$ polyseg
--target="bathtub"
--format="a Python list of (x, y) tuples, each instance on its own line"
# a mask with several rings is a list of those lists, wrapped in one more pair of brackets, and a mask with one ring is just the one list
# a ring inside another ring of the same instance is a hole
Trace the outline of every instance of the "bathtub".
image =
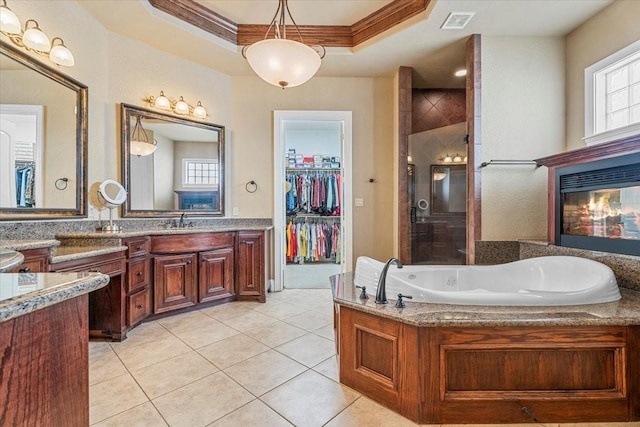
[[(396, 299), (397, 294), (410, 295), (414, 298), (406, 302), (418, 302), (471, 305), (542, 306), (555, 306), (588, 304), (612, 302), (622, 298), (614, 275), (611, 269), (605, 265), (585, 258), (566, 256), (549, 256), (522, 260), (506, 264), (486, 266), (452, 266), (407, 265), (400, 269), (393, 265), (389, 266), (386, 284), (386, 294), (388, 299)], [(360, 286), (366, 286), (368, 294), (375, 295), (379, 275), (385, 263), (367, 257), (358, 257), (353, 282)]]

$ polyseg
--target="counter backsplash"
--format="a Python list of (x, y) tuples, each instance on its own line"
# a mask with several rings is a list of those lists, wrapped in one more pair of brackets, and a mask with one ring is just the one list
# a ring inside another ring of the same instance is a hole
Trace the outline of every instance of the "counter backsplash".
[[(32, 221), (0, 223), (0, 239), (9, 240), (36, 240), (54, 239), (57, 234), (67, 233), (88, 232), (99, 230), (106, 221), (78, 220), (58, 220), (56, 221)], [(272, 226), (272, 218), (245, 218), (241, 219), (227, 218), (188, 218), (184, 221), (194, 227), (241, 227)], [(122, 227), (122, 231), (152, 230), (169, 227), (174, 218), (155, 218), (151, 219), (120, 219), (113, 222)]]
[(578, 249), (550, 245), (545, 242), (513, 241), (478, 241), (476, 245), (476, 260), (478, 264), (496, 264), (535, 257), (557, 255), (576, 256), (595, 260), (609, 266), (613, 271), (620, 287), (640, 291), (640, 257)]

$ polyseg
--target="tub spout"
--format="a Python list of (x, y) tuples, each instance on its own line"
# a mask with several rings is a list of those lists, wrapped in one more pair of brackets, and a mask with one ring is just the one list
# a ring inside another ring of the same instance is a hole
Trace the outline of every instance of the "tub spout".
[(375, 303), (378, 304), (387, 304), (388, 302), (386, 295), (386, 278), (388, 269), (390, 265), (395, 263), (397, 266), (397, 268), (402, 268), (403, 266), (401, 262), (396, 258), (390, 258), (385, 264), (380, 274), (378, 282)]

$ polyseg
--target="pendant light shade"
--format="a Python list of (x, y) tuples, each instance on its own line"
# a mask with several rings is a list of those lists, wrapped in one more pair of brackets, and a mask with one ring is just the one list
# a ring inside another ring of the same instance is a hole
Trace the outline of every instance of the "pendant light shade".
[(321, 59), (317, 52), (309, 46), (293, 40), (281, 39), (268, 39), (257, 42), (248, 47), (245, 53), (250, 66), (257, 75), (270, 84), (284, 88), (298, 86), (304, 83), (314, 76), (321, 64)]
[[(322, 53), (305, 44), (298, 26), (295, 22), (289, 10), (287, 0), (279, 0), (278, 8), (268, 28), (264, 39), (244, 48), (242, 53), (255, 73), (266, 82), (284, 89), (301, 85), (313, 77), (320, 67), (325, 51), (322, 46), (318, 46)], [(287, 26), (285, 20), (287, 14), (299, 36), (300, 42), (286, 38), (286, 33)], [(269, 38), (270, 33), (273, 29), (273, 38)]]
[(157, 148), (157, 143), (147, 132), (142, 126), (140, 116), (136, 116), (136, 123), (130, 137), (130, 153), (139, 157), (142, 156), (148, 156), (155, 152)]
[(21, 33), (22, 29), (20, 21), (16, 14), (6, 5), (6, 0), (3, 0), (0, 6), (0, 31), (12, 35)]

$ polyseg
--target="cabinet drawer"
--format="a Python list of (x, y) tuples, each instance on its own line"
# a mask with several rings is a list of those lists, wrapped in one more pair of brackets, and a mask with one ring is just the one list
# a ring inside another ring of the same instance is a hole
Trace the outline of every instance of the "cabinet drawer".
[(123, 258), (112, 260), (91, 262), (87, 262), (83, 260), (77, 260), (69, 264), (63, 263), (51, 266), (52, 271), (59, 272), (71, 271), (74, 272), (97, 272), (113, 276), (123, 274), (126, 268), (126, 263), (124, 257)]
[(147, 258), (138, 259), (130, 260), (128, 264), (127, 283), (127, 287), (126, 292), (128, 293), (140, 288), (148, 284), (150, 279), (150, 260)]
[(127, 323), (130, 328), (144, 319), (151, 313), (151, 304), (149, 286), (127, 297)]
[(148, 254), (151, 247), (151, 243), (148, 237), (146, 236), (144, 237), (139, 237), (128, 239), (124, 242), (127, 247), (127, 258), (132, 258), (137, 256), (146, 255)]
[(151, 241), (151, 253), (175, 253), (196, 252), (219, 248), (229, 247), (234, 245), (234, 238), (235, 234), (231, 232), (223, 232), (219, 233), (200, 233), (190, 234), (170, 235), (152, 236)]

